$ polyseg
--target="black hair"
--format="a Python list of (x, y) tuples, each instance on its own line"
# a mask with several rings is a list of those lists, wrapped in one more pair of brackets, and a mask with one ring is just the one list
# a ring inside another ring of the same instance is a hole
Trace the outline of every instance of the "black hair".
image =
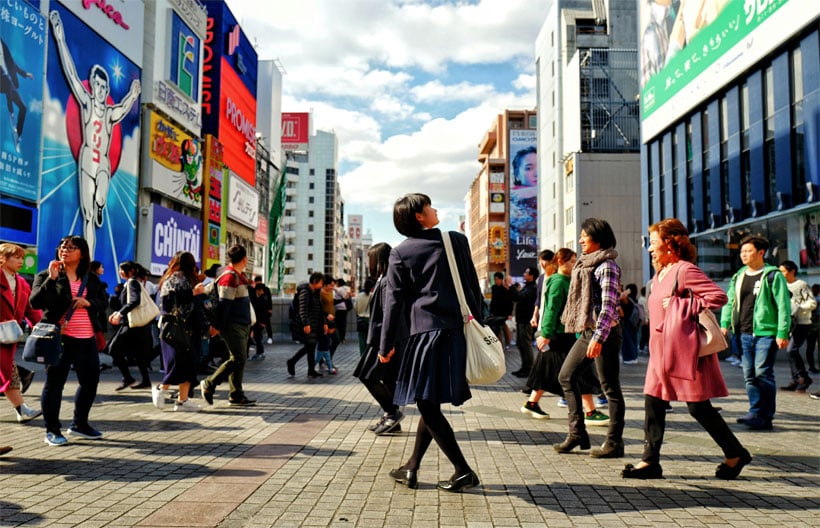
[(83, 237), (76, 235), (69, 235), (62, 238), (58, 244), (56, 251), (56, 257), (59, 261), (59, 248), (67, 242), (71, 242), (81, 252), (81, 258), (78, 264), (76, 272), (78, 276), (83, 276), (87, 274), (89, 270), (91, 258), (90, 255), (90, 250), (87, 242)]
[(332, 283), (335, 282), (335, 278), (332, 275), (328, 274), (324, 274), (323, 277), (323, 285), (327, 285)]
[(539, 259), (544, 261), (547, 262), (552, 262), (555, 256), (555, 254), (552, 250), (546, 249), (542, 250), (539, 254)]
[(389, 256), (392, 248), (389, 244), (382, 242), (374, 245), (368, 250), (369, 272), (371, 277), (379, 277), (385, 275), (388, 267)]
[(103, 266), (102, 262), (101, 262), (97, 260), (94, 260), (90, 262), (89, 267), (89, 271), (90, 271), (94, 273), (98, 273), (98, 270)]
[(345, 280), (343, 278), (339, 278), (337, 279), (336, 280), (337, 286), (344, 286), (347, 284)]
[(737, 247), (742, 248), (746, 244), (752, 244), (757, 251), (764, 251), (768, 250), (770, 246), (769, 241), (765, 238), (760, 236), (754, 235), (750, 235), (743, 238)]
[(325, 275), (323, 273), (319, 272), (314, 272), (310, 274), (309, 279), (309, 283), (311, 284), (315, 284), (318, 282), (322, 282), (324, 285), (324, 279)]
[(125, 261), (119, 264), (119, 269), (123, 272), (129, 277), (136, 277), (137, 273), (137, 263), (133, 261)]
[(228, 250), (227, 255), (228, 259), (230, 260), (231, 264), (236, 264), (242, 261), (247, 255), (247, 253), (244, 247), (240, 245), (234, 245)]
[(636, 284), (632, 283), (625, 285), (625, 289), (629, 291), (629, 292), (628, 296), (632, 299), (637, 301), (637, 295), (638, 289)]
[(586, 218), (581, 225), (581, 230), (585, 232), (593, 241), (600, 245), (600, 249), (610, 249), (616, 247), (616, 239), (613, 231), (610, 225), (606, 220), (597, 218)]
[(410, 193), (397, 200), (394, 205), (393, 216), (394, 225), (398, 232), (403, 235), (409, 237), (418, 236), (423, 230), (422, 226), (414, 215), (422, 213), (425, 206), (431, 205), (431, 199), (427, 195), (420, 193)]
[(371, 293), (375, 286), (376, 282), (373, 278), (369, 277), (364, 282), (363, 291), (367, 293)]
[(787, 271), (795, 273), (799, 270), (798, 269), (797, 265), (794, 261), (788, 260), (786, 260), (782, 262), (781, 261), (780, 266), (784, 267)]
[(495, 272), (493, 275), (494, 279), (504, 279), (504, 274), (501, 272)]
[(258, 275), (254, 276), (254, 282), (262, 282), (262, 276)]
[(219, 270), (220, 266), (218, 263), (213, 263), (204, 273), (205, 276), (211, 278), (216, 278), (218, 270)]

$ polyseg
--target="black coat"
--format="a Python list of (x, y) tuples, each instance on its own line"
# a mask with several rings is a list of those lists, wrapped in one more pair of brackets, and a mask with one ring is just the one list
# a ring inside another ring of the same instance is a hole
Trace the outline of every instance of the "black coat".
[[(433, 330), (462, 328), (464, 324), (442, 240), (442, 232), (438, 229), (429, 229), (414, 237), (409, 238), (391, 250), (386, 278), (387, 284), (384, 300), (384, 312), (380, 351), (385, 354), (394, 347), (397, 340), (402, 338), (403, 319), (409, 312), (410, 326), (410, 336)], [(452, 244), (467, 303), (473, 316), (481, 322), (483, 316), (482, 307), (483, 301), (467, 238), (463, 234), (453, 233)]]
[[(32, 288), (30, 303), (33, 308), (43, 310), (43, 321), (52, 324), (58, 324), (69, 308), (72, 302), (72, 298), (69, 280), (65, 274), (61, 273), (56, 280), (51, 280), (48, 270), (44, 270), (36, 275)], [(95, 330), (102, 330), (100, 322), (100, 314), (105, 313), (107, 302), (104, 284), (95, 273), (89, 273), (85, 291), (85, 297), (91, 304), (87, 309), (92, 324)]]
[(297, 303), (298, 317), (303, 327), (310, 325), (310, 333), (307, 337), (310, 342), (315, 342), (322, 333), (325, 321), (325, 316), (323, 311), (319, 294), (320, 290), (313, 290), (306, 282), (297, 288)]

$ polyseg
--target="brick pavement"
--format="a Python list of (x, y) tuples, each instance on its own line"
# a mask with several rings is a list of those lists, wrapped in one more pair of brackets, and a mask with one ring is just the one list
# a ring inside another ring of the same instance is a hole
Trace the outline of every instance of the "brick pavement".
[[(622, 368), (627, 407), (626, 458), (600, 461), (581, 453), (558, 455), (550, 448), (566, 434), (565, 411), (555, 406), (555, 398), (547, 395), (542, 404), (553, 419), (539, 422), (517, 412), (525, 397), (516, 390), (521, 381), (508, 375), (495, 386), (473, 388), (473, 399), (460, 408), (444, 406), (467, 457), (482, 479), (482, 487), (461, 495), (437, 491), (434, 482), (448, 477), (452, 467), (433, 445), (421, 468), (419, 490), (409, 490), (392, 482), (387, 473), (408, 457), (418, 414), (409, 407), (402, 433), (377, 438), (365, 428), (381, 414), (362, 386), (350, 376), (359, 354), (351, 339), (335, 356), (341, 374), (309, 381), (303, 361), (293, 379), (287, 376), (283, 362), (297, 347), (284, 341), (268, 347), (266, 360), (247, 363), (246, 390), (260, 403), (254, 408), (232, 408), (227, 405), (227, 386), (220, 387), (215, 406), (197, 414), (157, 410), (150, 405), (150, 391), (114, 392), (119, 376), (111, 370), (103, 373), (98, 397), (91, 416), (92, 424), (106, 433), (102, 441), (70, 440), (68, 447), (45, 446), (41, 419), (19, 426), (8, 404), (0, 417), (0, 443), (14, 445), (14, 452), (0, 458), (0, 526), (223, 527), (357, 526), (582, 527), (816, 526), (820, 507), (819, 403), (804, 394), (780, 393), (774, 432), (750, 432), (733, 420), (748, 410), (740, 369), (723, 364), (731, 395), (715, 402), (755, 459), (736, 482), (715, 480), (714, 468), (722, 459), (720, 451), (678, 402), (669, 417), (662, 462), (666, 479), (657, 481), (624, 481), (618, 474), (625, 463), (638, 461), (642, 447), (642, 383), (645, 363)], [(72, 394), (77, 385), (70, 377), (61, 414), (65, 427), (70, 423)], [(40, 372), (29, 392), (28, 401), (36, 405), (43, 378)], [(779, 385), (787, 378), (788, 363), (782, 353), (776, 369)], [(594, 443), (603, 441), (604, 428), (590, 428)], [(517, 352), (511, 352), (509, 371), (517, 368)]]

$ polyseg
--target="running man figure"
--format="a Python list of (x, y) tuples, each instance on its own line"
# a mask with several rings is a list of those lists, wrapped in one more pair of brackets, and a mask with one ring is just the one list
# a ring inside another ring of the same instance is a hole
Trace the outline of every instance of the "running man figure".
[(107, 101), (110, 91), (109, 78), (105, 69), (96, 63), (89, 72), (90, 94), (77, 74), (75, 66), (66, 44), (63, 24), (57, 11), (52, 11), (49, 16), (63, 72), (80, 109), (83, 140), (78, 156), (79, 198), (84, 221), (83, 237), (88, 243), (92, 258), (96, 243), (96, 228), (101, 227), (103, 222), (103, 211), (107, 200), (109, 181), (112, 176), (109, 155), (113, 127), (125, 118), (140, 95), (140, 83), (138, 79), (132, 82), (129, 92), (119, 104), (109, 105)]

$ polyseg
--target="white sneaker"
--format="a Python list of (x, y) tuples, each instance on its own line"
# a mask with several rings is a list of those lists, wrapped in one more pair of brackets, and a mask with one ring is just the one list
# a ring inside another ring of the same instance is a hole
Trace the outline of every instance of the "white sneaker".
[(174, 411), (179, 412), (198, 412), (202, 409), (200, 406), (188, 400), (183, 401), (177, 401), (174, 406)]
[(268, 337), (266, 343), (270, 345), (271, 344), (273, 344), (273, 342), (272, 338)]
[(155, 407), (159, 409), (163, 409), (165, 405), (165, 402), (167, 391), (162, 388), (160, 384), (152, 387), (152, 402)]
[(43, 411), (33, 409), (29, 407), (23, 402), (20, 407), (20, 411), (16, 411), (18, 423), (22, 423), (27, 422), (41, 415)]

